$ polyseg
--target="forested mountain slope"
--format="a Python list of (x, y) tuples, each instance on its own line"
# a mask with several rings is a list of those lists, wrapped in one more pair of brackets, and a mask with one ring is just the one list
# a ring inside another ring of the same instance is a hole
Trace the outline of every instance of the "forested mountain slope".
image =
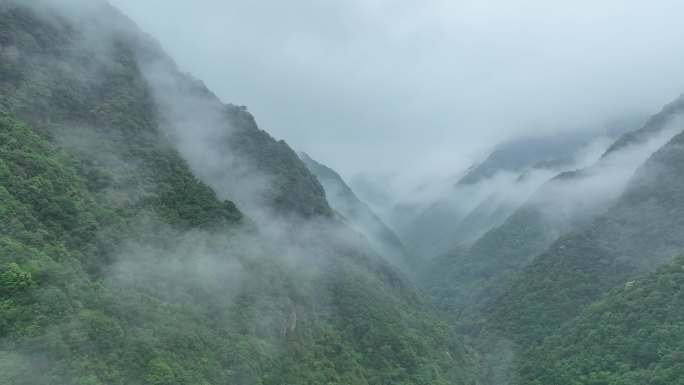
[(627, 189), (616, 203), (584, 229), (561, 237), (521, 272), (519, 276), (488, 304), (487, 311), (490, 323), (506, 331), (524, 346), (528, 347), (540, 341), (591, 303), (599, 299), (616, 286), (623, 285), (638, 274), (648, 271), (669, 260), (684, 250), (684, 215), (684, 175), (681, 171), (684, 164), (684, 134), (680, 133), (654, 154), (639, 169), (630, 182)]
[(654, 272), (644, 275), (617, 287), (605, 298), (589, 307), (578, 316), (545, 339), (529, 360), (525, 361), (521, 370), (524, 377), (523, 384), (573, 384), (577, 383), (626, 385), (639, 384), (681, 384), (684, 379), (684, 299), (681, 292), (684, 287), (684, 256), (679, 256), (673, 262), (665, 264)]
[[(197, 81), (180, 73), (162, 51), (123, 16), (101, 1), (40, 1), (0, 0), (0, 373), (5, 384), (335, 384), (464, 384), (473, 365), (462, 341), (443, 323), (436, 319), (427, 301), (389, 265), (368, 249), (356, 234), (333, 220), (321, 185), (285, 143), (278, 142), (257, 128), (252, 117), (240, 107), (223, 105)], [(196, 153), (212, 138), (215, 145), (200, 154)], [(171, 113), (171, 107), (192, 103)], [(214, 168), (202, 168), (212, 158)], [(228, 197), (235, 192), (237, 207)]]
[(258, 220), (263, 216), (268, 220), (271, 216), (307, 218), (332, 215), (321, 184), (294, 152), (284, 141), (277, 141), (257, 126), (255, 119), (244, 106), (226, 105), (221, 101), (199, 81), (179, 70), (176, 65), (158, 46), (155, 42), (140, 33), (128, 38), (139, 68), (148, 84), (159, 112), (159, 129), (168, 136), (198, 176), (217, 191), (220, 197), (229, 197), (251, 216)]
[[(460, 248), (429, 261), (424, 268), (437, 274), (424, 275), (423, 282), (445, 310), (454, 315), (467, 314), (478, 304), (504, 286), (527, 264), (554, 242), (560, 236), (588, 225), (595, 218), (606, 211), (620, 196), (635, 171), (650, 155), (664, 144), (682, 128), (681, 123), (683, 110), (680, 98), (649, 119), (643, 127), (638, 130), (623, 135), (616, 143), (626, 142), (626, 137), (640, 137), (639, 141), (632, 141), (607, 153), (595, 164), (584, 169), (562, 173), (543, 185), (499, 227), (493, 229), (480, 238), (465, 252)], [(630, 207), (624, 207), (626, 213)]]

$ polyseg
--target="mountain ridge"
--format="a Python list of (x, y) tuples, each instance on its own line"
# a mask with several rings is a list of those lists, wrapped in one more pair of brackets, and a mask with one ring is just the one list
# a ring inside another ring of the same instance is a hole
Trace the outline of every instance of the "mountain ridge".
[(408, 272), (412, 271), (415, 262), (394, 232), (363, 202), (358, 198), (352, 190), (336, 172), (328, 167), (319, 163), (303, 152), (298, 152), (299, 156), (311, 171), (321, 181), (331, 206), (335, 212), (355, 230), (366, 236), (374, 249), (403, 271)]
[[(587, 225), (617, 200), (635, 169), (670, 138), (675, 135), (676, 129), (669, 128), (663, 119), (667, 118), (670, 126), (678, 124), (677, 115), (673, 114), (667, 108), (656, 114), (640, 129), (627, 133), (615, 142), (622, 142), (624, 137), (641, 136), (641, 142), (628, 144), (603, 156), (593, 165), (583, 169), (561, 172), (540, 187), (498, 227), (492, 229), (475, 242), (466, 253), (458, 249), (450, 259), (446, 252), (437, 261), (446, 264), (438, 276), (424, 281), (427, 289), (435, 294), (444, 308), (456, 314), (471, 311), (482, 300), (500, 288), (562, 235), (570, 233)], [(656, 128), (650, 122), (659, 122)], [(430, 271), (436, 268), (427, 266)]]
[[(72, 2), (3, 0), (0, 4), (0, 69), (2, 76), (0, 99), (0, 324), (0, 368), (9, 384), (77, 384), (342, 383), (369, 384), (398, 383), (439, 384), (462, 382), (472, 374), (471, 353), (458, 335), (435, 316), (428, 300), (395, 269), (366, 247), (355, 233), (333, 220), (321, 185), (289, 147), (257, 128), (252, 116), (239, 107), (222, 104), (199, 82), (179, 73), (163, 53), (118, 12), (102, 2)], [(236, 133), (235, 163), (216, 163), (213, 168), (194, 174), (211, 157), (234, 149), (225, 134)], [(217, 139), (202, 156), (183, 146), (183, 131), (196, 130), (201, 146)], [(162, 60), (161, 79), (151, 79), (141, 60)], [(243, 175), (229, 165), (244, 162), (253, 166), (255, 179), (239, 179)], [(194, 102), (174, 114), (166, 115), (180, 101)], [(260, 181), (275, 182), (272, 189), (262, 189)], [(158, 99), (162, 90), (170, 100)], [(245, 200), (253, 191), (254, 201)]]

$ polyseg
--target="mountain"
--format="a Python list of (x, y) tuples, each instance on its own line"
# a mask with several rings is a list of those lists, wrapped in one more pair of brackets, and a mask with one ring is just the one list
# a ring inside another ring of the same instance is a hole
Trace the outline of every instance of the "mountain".
[(222, 197), (229, 197), (257, 221), (261, 218), (268, 222), (272, 216), (309, 218), (319, 216), (332, 216), (323, 188), (316, 178), (300, 160), (295, 152), (283, 141), (278, 141), (259, 128), (254, 118), (244, 106), (226, 105), (221, 101), (199, 81), (179, 71), (176, 65), (154, 42), (136, 37), (132, 46), (133, 52), (139, 59), (138, 64), (141, 72), (147, 82), (161, 117), (159, 127), (164, 132), (187, 161), (194, 173), (208, 184)]
[[(559, 174), (538, 188), (527, 201), (514, 211), (501, 225), (489, 231), (479, 239), (465, 252), (460, 248), (443, 254), (437, 259), (429, 260), (423, 269), (437, 274), (421, 274), (423, 284), (438, 300), (442, 308), (452, 315), (468, 314), (479, 304), (501, 289), (526, 266), (562, 235), (589, 225), (596, 217), (608, 210), (622, 194), (635, 171), (651, 154), (666, 143), (681, 127), (673, 106), (682, 105), (680, 98), (649, 119), (640, 129), (622, 135), (615, 143), (624, 142), (624, 137), (640, 137), (641, 141), (635, 141), (606, 153), (593, 165), (583, 169)], [(679, 113), (684, 112), (680, 107)]]
[[(520, 173), (533, 166), (541, 163), (561, 159), (571, 158), (577, 151), (584, 147), (593, 139), (595, 134), (589, 135), (581, 133), (570, 133), (550, 136), (536, 136), (517, 139), (502, 143), (493, 150), (484, 161), (473, 165), (468, 172), (457, 181), (456, 185), (471, 185), (491, 178), (500, 172), (505, 171)], [(614, 135), (614, 129), (610, 134)]]
[(412, 271), (415, 263), (398, 237), (369, 207), (358, 198), (337, 172), (317, 162), (301, 151), (298, 156), (307, 166), (312, 173), (316, 176), (323, 186), (329, 203), (338, 216), (353, 229), (366, 236), (376, 251), (404, 271)]
[(680, 384), (684, 375), (684, 365), (682, 358), (684, 347), (684, 302), (681, 291), (684, 286), (684, 256), (679, 256), (675, 260), (660, 267), (655, 272), (640, 276), (612, 290), (609, 295), (589, 307), (546, 339), (531, 359), (526, 361), (521, 370), (527, 380), (522, 383), (533, 384), (560, 384), (578, 381), (585, 383), (618, 384), (630, 385), (647, 383), (660, 384)]
[(546, 337), (553, 334), (565, 323), (576, 317), (593, 303), (603, 298), (609, 291), (626, 283), (672, 259), (684, 249), (681, 235), (684, 230), (682, 211), (684, 200), (684, 177), (680, 171), (684, 161), (684, 134), (680, 133), (654, 154), (639, 169), (620, 198), (604, 213), (583, 229), (561, 237), (545, 252), (540, 255), (507, 285), (489, 300), (483, 310), (487, 324), (499, 329), (521, 346), (521, 361), (528, 361)]
[[(356, 195), (338, 174), (262, 131), (247, 107), (224, 103), (200, 81), (182, 71), (157, 43), (103, 0), (0, 0), (0, 371), (2, 384), (158, 384), (348, 384), (371, 385), (398, 384), (668, 384), (681, 382), (684, 245), (684, 96), (674, 101), (636, 130), (610, 144), (600, 134), (580, 142), (561, 137), (501, 146), (488, 159), (447, 184), (449, 198), (433, 200), (436, 222), (424, 221), (411, 244), (424, 258), (414, 262), (396, 235)], [(401, 206), (405, 218), (414, 217), (416, 206)]]
[(472, 244), (490, 230), (500, 225), (542, 185), (559, 173), (586, 167), (597, 161), (615, 137), (634, 126), (639, 119), (633, 119), (625, 123), (601, 130), (585, 133), (573, 133), (522, 138), (499, 145), (484, 161), (471, 167), (451, 188), (446, 190), (438, 199), (417, 216), (411, 224), (402, 229), (401, 235), (411, 250), (428, 257), (445, 253), (460, 244)]
[(335, 384), (433, 384), (466, 383), (477, 365), (462, 338), (436, 316), (429, 300), (367, 246), (363, 239), (334, 218), (321, 184), (288, 146), (260, 129), (245, 108), (221, 103), (200, 81), (180, 72), (159, 46), (124, 16), (104, 2), (89, 0), (0, 0), (0, 371), (5, 384)]
[(649, 119), (640, 130), (629, 132), (621, 137), (608, 148), (604, 156), (621, 149), (636, 144), (643, 143), (648, 140), (651, 136), (667, 127), (673, 120), (681, 115), (684, 108), (684, 95), (681, 96), (664, 107), (660, 112)]

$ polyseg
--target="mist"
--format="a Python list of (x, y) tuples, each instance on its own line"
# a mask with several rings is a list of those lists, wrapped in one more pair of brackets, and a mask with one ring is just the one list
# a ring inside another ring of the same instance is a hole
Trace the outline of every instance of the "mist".
[(285, 4), (264, 0), (247, 4), (209, 0), (144, 1), (112, 0), (145, 29), (158, 38), (184, 69), (205, 81), (223, 100), (246, 105), (256, 116), (263, 129), (339, 172), (346, 181), (361, 175), (398, 185), (393, 195), (435, 178), (445, 178), (465, 169), (502, 141), (532, 133), (596, 129), (611, 120), (637, 114), (650, 114), (684, 90), (680, 69), (684, 63), (684, 55), (674, 50), (683, 31), (677, 17), (684, 9), (680, 2), (612, 1), (605, 2), (581, 1), (558, 5), (535, 0), (434, 2), (429, 3), (376, 1), (330, 2), (300, 1)]
[[(174, 61), (153, 38), (140, 31), (128, 18), (104, 2), (84, 0), (40, 0), (30, 6), (49, 22), (62, 22), (53, 18), (57, 15), (78, 27), (75, 44), (97, 54), (92, 61), (83, 63), (70, 58), (62, 62), (47, 61), (40, 57), (34, 60), (46, 68), (58, 67), (67, 78), (86, 75), (96, 79), (110, 66), (117, 68), (115, 56), (116, 43), (122, 39), (131, 44), (137, 67), (150, 91), (159, 125), (152, 128), (164, 138), (159, 145), (176, 149), (198, 179), (209, 186), (220, 200), (232, 200), (247, 217), (244, 221), (221, 228), (226, 232), (182, 230), (155, 222), (145, 215), (136, 218), (134, 226), (142, 228), (140, 237), (127, 234), (122, 240), (121, 251), (107, 273), (116, 276), (142, 274), (137, 278), (155, 280), (152, 267), (169, 257), (168, 270), (177, 273), (186, 271), (195, 276), (188, 281), (202, 280), (198, 276), (222, 272), (225, 276), (218, 281), (235, 281), (234, 290), (239, 289), (244, 269), (240, 261), (263, 258), (273, 259), (291, 268), (312, 268), (329, 269), (332, 257), (337, 253), (368, 254), (370, 264), (383, 264), (382, 259), (372, 249), (363, 235), (348, 228), (334, 218), (323, 216), (307, 217), (301, 213), (280, 211), (274, 206), (272, 192), (280, 182), (279, 176), (260, 167), (250, 153), (235, 150), (235, 135), (247, 131), (254, 133), (269, 144), (277, 142), (256, 126), (246, 107), (224, 103), (200, 81), (176, 66)], [(150, 194), (122, 176), (127, 173), (146, 172), (144, 163), (130, 154), (121, 156), (119, 138), (112, 138), (106, 128), (85, 124), (69, 124), (56, 127), (51, 135), (59, 146), (77, 158), (83, 158), (107, 168), (116, 182), (116, 188), (105, 192), (106, 199), (115, 203), (142, 204)], [(103, 229), (103, 237), (121, 237), (122, 228)], [(236, 126), (236, 122), (245, 122), (247, 126)], [(294, 159), (298, 159), (293, 150), (288, 149)]]
[(551, 5), (538, 0), (433, 2), (272, 2), (85, 0), (0, 0), (0, 84), (0, 368), (12, 384), (207, 383), (387, 383), (500, 385), (529, 374), (530, 353), (575, 311), (572, 301), (590, 293), (580, 305), (590, 305), (630, 274), (654, 268), (682, 250), (681, 179), (684, 103), (683, 53), (673, 49), (684, 31), (678, 18), (684, 7), (674, 0), (654, 4), (638, 1), (577, 2)]
[[(49, 131), (40, 133), (51, 140), (50, 149), (64, 153), (50, 164), (62, 162), (79, 171), (77, 187), (91, 194), (88, 204), (104, 208), (92, 216), (102, 221), (86, 250), (90, 259), (76, 260), (61, 243), (53, 247), (64, 252), (59, 258), (37, 252), (17, 259), (22, 267), (29, 265), (43, 277), (48, 269), (72, 275), (66, 289), (51, 287), (52, 282), (38, 280), (36, 298), (25, 297), (59, 315), (47, 320), (36, 335), (18, 342), (7, 334), (0, 335), (0, 366), (13, 384), (79, 382), (100, 383), (97, 375), (79, 378), (81, 371), (64, 363), (64, 352), (76, 351), (80, 360), (92, 360), (105, 350), (127, 350), (132, 340), (141, 345), (134, 348), (145, 358), (122, 369), (149, 380), (146, 371), (161, 370), (168, 375), (187, 376), (190, 365), (230, 366), (231, 370), (206, 369), (216, 378), (230, 378), (230, 382), (250, 383), (256, 367), (285, 358), (294, 333), (309, 329), (297, 341), (312, 341), (322, 322), (332, 322), (340, 318), (339, 297), (344, 294), (335, 285), (364, 282), (382, 287), (371, 295), (399, 299), (406, 284), (403, 277), (374, 251), (364, 236), (349, 229), (323, 211), (284, 211), (274, 201), (273, 191), (283, 187), (277, 170), (264, 171), (263, 164), (255, 164), (254, 150), (300, 163), (278, 165), (289, 173), (306, 170), (294, 151), (257, 128), (244, 108), (224, 104), (199, 81), (183, 73), (152, 39), (137, 30), (125, 17), (99, 2), (45, 0), (27, 5), (20, 3), (13, 11), (38, 25), (43, 22), (69, 34), (58, 61), (49, 52), (37, 55), (22, 45), (11, 60), (21, 63), (27, 75), (20, 80), (50, 91), (35, 97), (47, 105), (67, 99), (59, 94), (61, 84), (97, 100), (94, 108), (78, 98), (68, 116), (47, 116)], [(304, 200), (303, 207), (327, 204), (320, 184), (308, 173), (294, 181), (299, 194), (290, 194), (293, 200)], [(167, 363), (176, 359), (159, 355), (158, 350), (179, 348), (180, 365), (172, 370)], [(42, 347), (42, 354), (25, 354), (36, 349), (46, 333), (62, 345)], [(196, 218), (203, 199), (216, 204)], [(242, 213), (232, 218), (215, 217), (226, 209)], [(213, 349), (218, 356), (209, 358), (194, 352)], [(248, 148), (234, 151), (236, 137)], [(180, 198), (178, 212), (166, 204)], [(10, 258), (2, 243), (2, 262)], [(186, 214), (200, 221), (183, 223)], [(91, 342), (105, 334), (107, 341)], [(218, 220), (204, 221), (203, 214)]]
[(544, 208), (545, 214), (550, 217), (561, 216), (572, 216), (584, 210), (590, 211), (608, 207), (623, 193), (637, 170), (646, 160), (675, 136), (684, 130), (684, 118), (680, 116), (674, 118), (660, 130), (647, 137), (643, 142), (634, 144), (614, 152), (607, 153), (595, 164), (579, 171), (578, 175), (567, 179), (559, 178), (546, 186), (542, 194), (534, 198), (533, 203)]
[[(174, 61), (153, 38), (140, 31), (128, 18), (103, 2), (84, 0), (40, 0), (30, 6), (49, 22), (60, 23), (54, 15), (78, 26), (74, 45), (98, 54), (89, 61), (84, 63), (70, 57), (59, 63), (41, 57), (31, 58), (43, 68), (58, 68), (66, 78), (91, 77), (98, 80), (109, 67), (119, 68), (115, 58), (116, 43), (122, 39), (131, 45), (136, 64), (150, 92), (159, 125), (152, 128), (162, 136), (160, 147), (169, 146), (177, 150), (194, 174), (214, 191), (219, 199), (233, 201), (247, 217), (245, 221), (227, 226), (225, 233), (206, 231), (183, 231), (157, 223), (145, 216), (136, 219), (135, 225), (145, 229), (149, 244), (135, 237), (123, 238), (122, 252), (112, 260), (117, 261), (109, 271), (137, 271), (145, 276), (164, 254), (175, 261), (168, 265), (171, 270), (183, 271), (189, 268), (185, 263), (196, 264), (190, 269), (202, 274), (213, 272), (212, 264), (223, 266), (215, 270), (235, 275), (230, 279), (239, 282), (243, 268), (238, 261), (243, 259), (279, 256), (278, 261), (292, 268), (329, 268), (329, 257), (343, 249), (351, 253), (369, 253), (372, 263), (384, 263), (372, 249), (363, 235), (351, 230), (330, 216), (308, 217), (298, 212), (280, 211), (274, 206), (272, 191), (277, 188), (279, 175), (265, 171), (249, 153), (235, 149), (236, 135), (246, 131), (257, 135), (268, 144), (280, 145), (256, 125), (245, 107), (224, 103), (200, 81), (176, 66)], [(52, 134), (54, 142), (78, 159), (86, 159), (109, 170), (116, 187), (104, 193), (107, 200), (115, 203), (142, 204), (150, 194), (123, 176), (129, 173), (145, 173), (147, 166), (130, 154), (123, 156), (119, 153), (122, 145), (104, 127), (88, 124), (68, 124), (56, 126)], [(103, 236), (108, 237), (122, 229), (104, 229)], [(164, 244), (167, 239), (175, 239), (172, 247)], [(287, 147), (292, 157), (298, 161), (296, 153)], [(154, 139), (143, 134), (143, 140)]]

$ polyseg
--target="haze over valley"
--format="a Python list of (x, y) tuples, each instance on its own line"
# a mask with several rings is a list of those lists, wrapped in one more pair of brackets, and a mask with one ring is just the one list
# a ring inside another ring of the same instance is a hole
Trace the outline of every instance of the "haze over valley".
[(199, 384), (290, 385), (319, 384), (414, 385), (679, 384), (684, 376), (684, 89), (684, 54), (678, 48), (684, 4), (676, 1), (583, 1), (555, 5), (536, 0), (495, 1), (369, 2), (166, 0), (0, 0), (0, 383), (10, 385)]

